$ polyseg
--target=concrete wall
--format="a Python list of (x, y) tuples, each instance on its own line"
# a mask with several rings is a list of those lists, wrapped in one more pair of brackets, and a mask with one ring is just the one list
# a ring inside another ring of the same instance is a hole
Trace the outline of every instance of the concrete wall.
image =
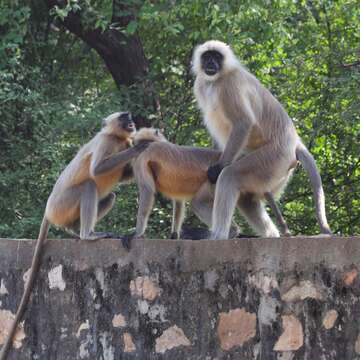
[[(85, 359), (208, 359), (320, 360), (324, 359), (349, 360), (360, 359), (360, 237), (342, 238), (297, 238), (279, 239), (248, 239), (221, 241), (178, 241), (152, 240), (138, 241), (130, 253), (125, 252), (117, 240), (105, 240), (89, 243), (72, 240), (48, 241), (41, 271), (23, 325), (19, 328), (10, 359), (42, 359), (46, 360)], [(33, 241), (0, 239), (0, 345), (23, 291), (24, 279), (32, 257)]]

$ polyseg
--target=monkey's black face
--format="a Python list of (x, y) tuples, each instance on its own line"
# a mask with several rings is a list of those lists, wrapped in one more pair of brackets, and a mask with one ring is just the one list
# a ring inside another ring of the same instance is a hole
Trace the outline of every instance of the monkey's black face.
[(118, 118), (122, 128), (126, 131), (131, 133), (135, 131), (135, 124), (132, 119), (131, 113), (127, 112), (124, 112), (120, 114), (119, 118)]
[(201, 55), (201, 65), (206, 75), (210, 76), (214, 76), (215, 75), (219, 72), (221, 71), (223, 63), (223, 55), (219, 52), (214, 50), (210, 50), (205, 52)]

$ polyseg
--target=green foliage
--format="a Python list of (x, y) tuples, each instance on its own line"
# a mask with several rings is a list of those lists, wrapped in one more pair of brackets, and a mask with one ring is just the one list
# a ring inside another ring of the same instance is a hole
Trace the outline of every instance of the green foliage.
[[(350, 63), (360, 57), (359, 38), (360, 11), (355, 1), (324, 1), (316, 2), (294, 1), (240, 1), (212, 2), (197, 0), (176, 2), (176, 6), (168, 1), (146, 2), (142, 9), (141, 36), (146, 45), (147, 55), (150, 60), (156, 83), (160, 88), (163, 115), (171, 125), (168, 130), (176, 142), (202, 145), (210, 144), (208, 138), (199, 119), (200, 115), (196, 109), (191, 91), (192, 79), (189, 73), (189, 62), (194, 45), (213, 38), (230, 43), (245, 65), (278, 97), (294, 120), (300, 134), (315, 156), (323, 178), (327, 199), (328, 216), (333, 230), (345, 234), (358, 233), (360, 228), (359, 141), (360, 67), (344, 68), (341, 64)], [(285, 216), (293, 232), (311, 234), (318, 232), (314, 214), (312, 196), (306, 176), (302, 170), (298, 169), (282, 199)]]
[(65, 7), (60, 7), (57, 5), (56, 5), (50, 10), (50, 14), (54, 16), (55, 18), (59, 18), (60, 20), (64, 20), (69, 14), (71, 12), (76, 12), (80, 10), (81, 10), (81, 6), (79, 4), (77, 0), (71, 0), (66, 3)]
[[(2, 0), (0, 15), (0, 197), (0, 237), (36, 237), (47, 197), (59, 173), (75, 154), (78, 148), (92, 137), (99, 128), (102, 117), (121, 109), (128, 109), (150, 117), (155, 125), (163, 127), (169, 139), (180, 144), (210, 146), (211, 142), (203, 124), (192, 93), (193, 78), (190, 67), (192, 50), (197, 44), (212, 38), (223, 40), (231, 44), (245, 65), (278, 97), (294, 120), (299, 132), (315, 157), (322, 174), (327, 200), (328, 218), (334, 231), (345, 234), (360, 233), (359, 129), (360, 117), (360, 66), (342, 67), (343, 63), (351, 63), (360, 57), (359, 42), (360, 9), (356, 0), (320, 1), (285, 0), (227, 1), (218, 2), (199, 0), (120, 1), (138, 9), (136, 18), (123, 28), (117, 23), (112, 23), (112, 2), (91, 0), (69, 1), (65, 8), (55, 8), (50, 15), (43, 2), (31, 2), (27, 5), (20, 5), (16, 2)], [(104, 30), (116, 28), (129, 35), (139, 33), (150, 67), (149, 79), (160, 99), (161, 114), (154, 112), (151, 107), (143, 108), (148, 93), (139, 91), (139, 86), (117, 89), (99, 56), (80, 40), (58, 25), (54, 19), (64, 19), (71, 10), (81, 11), (83, 24), (87, 27)], [(313, 234), (318, 232), (314, 212), (311, 190), (303, 170), (298, 169), (281, 200), (286, 218), (293, 233)], [(100, 227), (122, 233), (131, 231), (135, 224), (137, 204), (136, 187), (133, 185), (117, 189), (118, 201), (112, 213), (100, 223)], [(160, 197), (153, 212), (148, 233), (150, 237), (164, 237), (168, 235), (171, 215), (171, 203)], [(117, 16), (130, 15), (120, 6)], [(186, 220), (190, 224), (198, 224), (192, 215)], [(65, 236), (55, 231), (52, 235)]]

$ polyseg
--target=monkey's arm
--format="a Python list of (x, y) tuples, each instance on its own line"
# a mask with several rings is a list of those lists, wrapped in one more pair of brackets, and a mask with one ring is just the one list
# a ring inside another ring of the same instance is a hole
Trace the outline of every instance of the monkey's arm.
[(250, 122), (243, 122), (239, 121), (238, 123), (234, 124), (234, 126), (231, 133), (224, 150), (218, 162), (208, 168), (208, 172), (207, 173), (210, 183), (215, 184), (219, 175), (224, 167), (228, 165), (236, 158), (239, 153), (245, 146), (252, 126)]
[(107, 158), (103, 159), (95, 157), (94, 158), (90, 167), (90, 173), (94, 176), (98, 176), (110, 171), (116, 167), (123, 166), (131, 160), (139, 155), (143, 151), (149, 146), (149, 142), (142, 142), (137, 145), (133, 147), (126, 150), (122, 151)]
[(223, 168), (233, 162), (244, 147), (245, 147), (252, 127), (255, 123), (256, 119), (252, 103), (248, 95), (251, 91), (250, 89), (240, 92), (239, 96), (230, 97), (226, 99), (226, 103), (223, 104), (226, 117), (234, 124), (224, 150), (217, 164), (215, 164), (209, 167), (208, 172), (208, 179), (214, 185)]
[(219, 162), (223, 167), (228, 165), (233, 162), (241, 151), (245, 146), (247, 142), (251, 128), (252, 126), (250, 122), (243, 122), (239, 121), (236, 125), (235, 123), (226, 145), (224, 151), (220, 157)]

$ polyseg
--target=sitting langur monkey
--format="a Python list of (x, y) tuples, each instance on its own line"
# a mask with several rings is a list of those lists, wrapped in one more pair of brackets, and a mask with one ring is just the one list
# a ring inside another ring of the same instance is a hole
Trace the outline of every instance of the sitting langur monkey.
[[(139, 144), (143, 141), (152, 141), (146, 150), (139, 155), (132, 163), (133, 170), (139, 191), (139, 204), (136, 227), (136, 231), (133, 237), (140, 237), (144, 235), (153, 205), (156, 191), (173, 200), (172, 237), (178, 239), (185, 213), (185, 202), (190, 200), (192, 209), (199, 219), (211, 227), (211, 212), (213, 198), (208, 197), (209, 202), (205, 205), (211, 210), (204, 212), (203, 193), (209, 194), (213, 192), (214, 186), (207, 181), (207, 171), (209, 166), (220, 159), (221, 152), (213, 149), (201, 148), (186, 146), (181, 146), (168, 142), (158, 129), (144, 128), (137, 132), (134, 138), (134, 144)], [(282, 228), (284, 232), (288, 232), (285, 222), (279, 210), (273, 208), (277, 203), (269, 201), (270, 204), (280, 224), (285, 224)], [(255, 194), (255, 198), (263, 199), (265, 194)], [(249, 194), (244, 194), (244, 202), (248, 198)], [(128, 237), (129, 245), (132, 237)], [(270, 200), (274, 198), (269, 193)]]
[(260, 199), (249, 195), (246, 199), (238, 196), (242, 193), (257, 194), (271, 193), (276, 194), (284, 188), (297, 162), (300, 161), (308, 173), (314, 194), (317, 219), (322, 233), (331, 234), (325, 211), (325, 199), (320, 175), (313, 158), (299, 137), (291, 119), (274, 96), (246, 69), (240, 63), (229, 46), (219, 41), (208, 41), (196, 48), (193, 57), (193, 70), (196, 76), (194, 90), (196, 98), (204, 117), (204, 121), (210, 133), (223, 151), (220, 159), (208, 168), (208, 178), (213, 184), (217, 181), (212, 219), (212, 239), (224, 239), (228, 237), (231, 221), (236, 205), (251, 224), (264, 236), (275, 237), (279, 236), (279, 232), (267, 214)]
[(107, 237), (113, 237), (111, 233), (94, 232), (95, 224), (109, 212), (115, 203), (115, 194), (110, 191), (120, 182), (129, 181), (129, 172), (127, 165), (147, 147), (146, 142), (132, 147), (132, 138), (136, 131), (130, 114), (126, 112), (119, 112), (111, 115), (104, 119), (103, 128), (92, 140), (81, 148), (75, 157), (60, 175), (48, 199), (44, 215), (34, 253), (28, 281), (13, 323), (9, 332), (0, 354), (0, 360), (5, 360), (18, 324), (22, 317), (29, 299), (32, 287), (41, 262), (41, 252), (43, 244), (47, 237), (50, 224), (62, 227), (75, 234), (80, 229), (79, 238), (85, 240), (94, 240)]

